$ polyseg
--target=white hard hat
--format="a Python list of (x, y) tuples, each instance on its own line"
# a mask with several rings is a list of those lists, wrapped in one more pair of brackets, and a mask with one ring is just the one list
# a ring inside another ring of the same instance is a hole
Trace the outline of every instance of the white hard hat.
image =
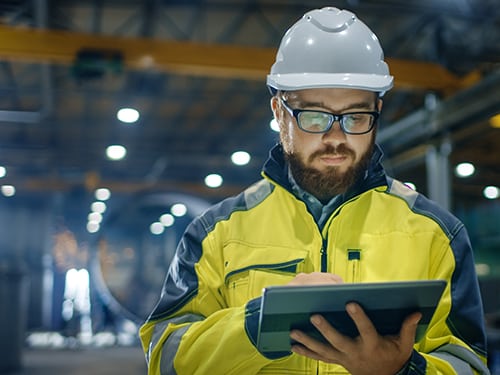
[(353, 88), (377, 92), (382, 95), (393, 86), (393, 79), (384, 60), (384, 53), (375, 34), (351, 12), (330, 7), (309, 11), (286, 32), (279, 47), (275, 61), (267, 78), (267, 84), (273, 94), (278, 90), (290, 91), (313, 88)]

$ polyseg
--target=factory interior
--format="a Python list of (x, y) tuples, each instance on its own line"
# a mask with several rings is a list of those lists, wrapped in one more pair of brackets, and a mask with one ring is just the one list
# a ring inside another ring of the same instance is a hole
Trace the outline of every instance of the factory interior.
[(197, 0), (4, 0), (0, 1), (0, 263), (0, 374), (30, 375), (59, 374), (136, 374), (148, 372), (137, 332), (158, 299), (167, 268), (186, 226), (209, 206), (237, 194), (261, 178), (261, 168), (279, 137), (273, 124), (266, 78), (285, 30), (310, 9), (331, 6), (352, 11), (378, 35), (396, 85), (385, 95), (377, 135), (388, 173), (448, 209), (465, 224), (471, 240), (483, 301), (489, 350), (489, 366), (493, 375), (500, 375), (500, 9), (497, 0)]

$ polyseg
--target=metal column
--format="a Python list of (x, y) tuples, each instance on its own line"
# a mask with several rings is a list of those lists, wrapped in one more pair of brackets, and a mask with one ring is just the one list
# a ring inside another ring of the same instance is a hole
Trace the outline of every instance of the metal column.
[(446, 138), (441, 141), (439, 145), (429, 145), (427, 149), (425, 160), (427, 173), (427, 185), (429, 198), (433, 200), (447, 210), (451, 210), (451, 193), (450, 174), (449, 157), (452, 148), (450, 139)]

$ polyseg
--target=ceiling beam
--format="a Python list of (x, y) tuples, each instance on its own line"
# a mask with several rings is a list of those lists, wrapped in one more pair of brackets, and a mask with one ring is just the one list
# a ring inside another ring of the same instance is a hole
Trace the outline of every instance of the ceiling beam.
[[(199, 76), (256, 80), (264, 80), (275, 58), (276, 49), (272, 48), (184, 42), (146, 38), (121, 37), (20, 27), (0, 26), (0, 58), (9, 61), (41, 62), (72, 65), (75, 61), (76, 55), (83, 49), (120, 53), (123, 57), (123, 67), (134, 70), (152, 70)], [(481, 78), (477, 72), (473, 72), (465, 77), (459, 77), (453, 74), (440, 65), (435, 63), (386, 58), (395, 79), (395, 87), (401, 89), (418, 89), (439, 91), (445, 93), (453, 93), (473, 84)]]
[(478, 122), (483, 121), (500, 112), (500, 104), (497, 93), (500, 92), (500, 69), (483, 78), (481, 82), (454, 95), (438, 103), (434, 109), (430, 110), (423, 108), (416, 111), (404, 118), (380, 130), (377, 134), (377, 140), (388, 154), (394, 158), (400, 154), (404, 155), (403, 161), (407, 159), (409, 147), (416, 147), (419, 151), (413, 157), (421, 157), (424, 150), (422, 143), (441, 138), (444, 134), (473, 126)]

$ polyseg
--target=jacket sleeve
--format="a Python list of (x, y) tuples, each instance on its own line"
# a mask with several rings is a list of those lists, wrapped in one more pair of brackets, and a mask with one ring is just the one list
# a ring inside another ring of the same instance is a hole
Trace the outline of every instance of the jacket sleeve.
[[(437, 273), (434, 278), (449, 279), (449, 285), (435, 313), (433, 326), (429, 328), (429, 333), (423, 342), (417, 344), (407, 368), (406, 374), (413, 375), (455, 374), (459, 375), (474, 374), (490, 374), (486, 364), (486, 339), (483, 310), (479, 287), (474, 264), (473, 255), (468, 236), (464, 226), (460, 224), (456, 229), (456, 233), (452, 233), (452, 239), (450, 245), (453, 255), (452, 260), (443, 258), (440, 265), (436, 266)], [(444, 263), (451, 265), (454, 269), (447, 271), (450, 267)], [(447, 275), (451, 273), (451, 278)]]
[(221, 276), (219, 261), (216, 254), (221, 253), (212, 247), (218, 246), (212, 236), (207, 236), (206, 224), (201, 218), (191, 223), (180, 242), (164, 283), (160, 299), (152, 313), (140, 330), (140, 337), (148, 364), (148, 374), (178, 374), (252, 374), (256, 373), (270, 361), (258, 352), (247, 333), (245, 324), (246, 306), (236, 307), (227, 307), (220, 288)]

